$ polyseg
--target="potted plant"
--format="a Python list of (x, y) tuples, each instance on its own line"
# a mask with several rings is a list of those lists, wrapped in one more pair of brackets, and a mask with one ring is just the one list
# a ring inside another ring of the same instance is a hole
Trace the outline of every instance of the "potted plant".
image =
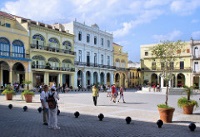
[(190, 97), (192, 93), (192, 91), (194, 87), (193, 86), (187, 87), (189, 86), (184, 86), (184, 88), (187, 94), (187, 99), (186, 97), (182, 97), (179, 99), (178, 100), (177, 105), (178, 103), (178, 107), (183, 108), (183, 113), (186, 114), (191, 114), (193, 113), (194, 105), (196, 108), (199, 107), (198, 104), (198, 102), (194, 100), (191, 100)]
[(22, 83), (27, 85), (27, 89), (25, 90), (21, 93), (22, 98), (23, 100), (25, 96), (25, 100), (27, 103), (31, 103), (32, 101), (32, 97), (34, 96), (34, 92), (30, 91), (29, 88), (29, 84), (32, 82), (30, 81), (27, 80), (23, 81), (24, 82)]
[(25, 97), (25, 101), (28, 103), (31, 103), (32, 101), (32, 99), (35, 94), (35, 93), (29, 90), (24, 90), (21, 94), (22, 99), (23, 101)]
[[(154, 62), (158, 62), (158, 64), (160, 64), (161, 68), (160, 66), (161, 75), (160, 75), (166, 83), (166, 96), (165, 103), (163, 104), (159, 104), (157, 105), (161, 120), (166, 123), (171, 123), (172, 121), (173, 116), (174, 108), (169, 106), (168, 103), (168, 99), (169, 89), (170, 87), (169, 82), (172, 80), (173, 76), (174, 65), (178, 64), (178, 61), (176, 62), (177, 58), (178, 60), (181, 52), (177, 52), (180, 51), (182, 51), (181, 50), (185, 44), (183, 42), (179, 41), (175, 42), (166, 41), (149, 48), (152, 53), (153, 59)], [(162, 90), (161, 88), (160, 90)]]
[(5, 95), (7, 100), (12, 100), (13, 96), (14, 94), (15, 96), (15, 92), (11, 86), (12, 85), (7, 85), (3, 92), (1, 93)]

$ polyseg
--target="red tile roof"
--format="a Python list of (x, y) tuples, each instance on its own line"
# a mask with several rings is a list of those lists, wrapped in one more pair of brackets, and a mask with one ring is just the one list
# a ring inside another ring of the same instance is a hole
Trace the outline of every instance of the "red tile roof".
[(13, 15), (10, 14), (2, 11), (0, 11), (0, 16), (2, 16), (9, 19), (14, 20), (16, 19), (14, 18)]

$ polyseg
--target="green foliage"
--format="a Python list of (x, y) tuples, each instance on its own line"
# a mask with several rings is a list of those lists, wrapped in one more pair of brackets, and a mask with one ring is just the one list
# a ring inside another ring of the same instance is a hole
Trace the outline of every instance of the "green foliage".
[(21, 93), (21, 97), (24, 101), (24, 95), (30, 95), (34, 96), (35, 94), (35, 93), (29, 90), (25, 90)]
[(165, 104), (158, 104), (157, 107), (160, 108), (173, 108)]
[(196, 108), (199, 107), (198, 102), (194, 100), (189, 100), (185, 97), (181, 97), (183, 98), (178, 99), (178, 103), (177, 101), (178, 107), (182, 108), (182, 107), (190, 105), (194, 105)]
[(5, 89), (1, 94), (5, 95), (6, 94), (11, 94), (15, 95), (16, 94), (12, 87), (10, 86), (12, 85), (7, 85)]
[(32, 81), (25, 80), (24, 82), (23, 80), (23, 84), (27, 84), (27, 90), (29, 90), (29, 85)]

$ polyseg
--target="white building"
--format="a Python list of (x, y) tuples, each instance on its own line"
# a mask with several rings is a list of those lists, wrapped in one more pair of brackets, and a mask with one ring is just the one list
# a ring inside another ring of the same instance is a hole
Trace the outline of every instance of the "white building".
[(63, 24), (67, 30), (71, 33), (75, 35), (74, 45), (75, 47), (74, 51), (76, 52), (75, 69), (75, 77), (74, 84), (76, 89), (80, 84), (83, 88), (86, 88), (87, 86), (99, 83), (100, 84), (106, 84), (108, 85), (113, 84), (113, 76), (115, 68), (113, 65), (113, 45), (112, 47), (113, 39), (113, 35), (107, 32), (100, 30), (97, 24), (91, 25), (93, 26), (88, 26), (75, 21), (72, 22), (67, 24)]

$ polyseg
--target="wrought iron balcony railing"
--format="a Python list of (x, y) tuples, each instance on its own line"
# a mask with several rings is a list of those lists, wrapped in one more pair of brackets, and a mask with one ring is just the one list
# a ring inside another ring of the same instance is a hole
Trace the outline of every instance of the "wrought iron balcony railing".
[(83, 62), (75, 61), (75, 65), (82, 66), (92, 67), (105, 68), (112, 69), (116, 69), (116, 67), (114, 66), (106, 65), (94, 63)]
[(54, 47), (46, 46), (38, 45), (34, 44), (30, 44), (31, 49), (38, 49), (47, 51), (52, 52), (57, 52), (66, 54), (75, 55), (76, 55), (76, 52), (72, 51), (68, 49), (62, 49)]
[(75, 72), (75, 68), (71, 67), (59, 67), (55, 66), (43, 65), (32, 65), (32, 69), (44, 69), (53, 70), (62, 71), (66, 71)]

